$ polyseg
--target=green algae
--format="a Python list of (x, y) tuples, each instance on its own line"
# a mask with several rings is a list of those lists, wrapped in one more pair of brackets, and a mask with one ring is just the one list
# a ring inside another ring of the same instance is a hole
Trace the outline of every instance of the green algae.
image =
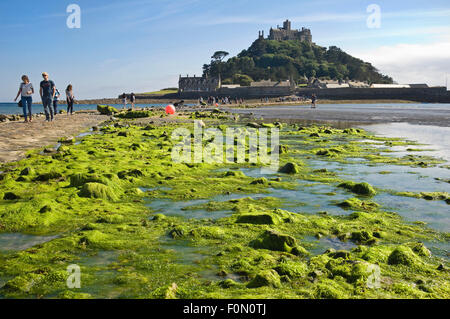
[(118, 110), (115, 108), (111, 106), (105, 105), (97, 105), (97, 109), (100, 114), (107, 115), (112, 115), (118, 113)]
[[(439, 269), (443, 261), (431, 255), (426, 247), (416, 240), (446, 240), (445, 235), (422, 226), (405, 223), (396, 213), (386, 212), (373, 201), (353, 199), (349, 208), (358, 211), (346, 216), (316, 215), (290, 212), (279, 208), (284, 204), (281, 199), (251, 195), (265, 193), (269, 187), (292, 189), (296, 181), (265, 178), (247, 176), (233, 167), (252, 167), (248, 165), (199, 164), (189, 165), (171, 163), (169, 150), (171, 143), (167, 139), (174, 127), (162, 126), (118, 128), (101, 129), (108, 134), (84, 137), (81, 145), (70, 145), (60, 156), (34, 155), (7, 167), (8, 172), (0, 184), (0, 193), (13, 192), (18, 198), (1, 201), (0, 230), (43, 234), (63, 232), (61, 237), (20, 252), (0, 253), (0, 274), (12, 277), (0, 291), (0, 295), (10, 298), (32, 297), (85, 298), (111, 297), (132, 298), (299, 298), (449, 298), (448, 272)], [(206, 204), (190, 206), (186, 209), (229, 210), (234, 215), (217, 220), (192, 220), (153, 214), (144, 204), (139, 187), (154, 188), (144, 193), (148, 200), (163, 198), (174, 200), (209, 199)], [(328, 251), (313, 257), (305, 248), (302, 237), (318, 234), (355, 242), (360, 246), (350, 251)], [(297, 131), (308, 137), (314, 133), (328, 137), (326, 142), (315, 137), (315, 144), (329, 145), (334, 138), (367, 138), (364, 131), (312, 127)], [(178, 251), (160, 244), (168, 238), (186, 248), (186, 242), (203, 250), (204, 257), (189, 263), (180, 262)], [(337, 185), (342, 182), (326, 170), (312, 172), (302, 163), (292, 177)], [(71, 263), (81, 263), (83, 276), (82, 291), (67, 290), (65, 268)], [(380, 266), (383, 279), (380, 290), (367, 288), (366, 283), (373, 264)], [(102, 251), (118, 252), (111, 263), (89, 264), (88, 260)], [(289, 147), (282, 156), (282, 163), (300, 163), (295, 148)], [(211, 196), (231, 194), (249, 194), (237, 200), (211, 201)], [(237, 276), (240, 281), (219, 277), (201, 277), (204, 271)], [(16, 181), (27, 166), (37, 170), (28, 174), (32, 179)], [(61, 175), (39, 181), (33, 178), (54, 171)], [(305, 156), (320, 156), (309, 150)], [(353, 148), (339, 154), (353, 154)], [(143, 134), (152, 131), (152, 137)], [(225, 167), (225, 172), (216, 170)]]

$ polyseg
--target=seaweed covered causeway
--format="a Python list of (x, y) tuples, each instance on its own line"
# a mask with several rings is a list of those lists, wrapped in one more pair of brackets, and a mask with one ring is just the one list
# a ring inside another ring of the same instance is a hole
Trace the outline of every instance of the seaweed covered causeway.
[[(330, 127), (289, 125), (281, 123), (244, 123), (224, 113), (197, 112), (169, 124), (157, 121), (149, 124), (124, 117), (105, 122), (98, 131), (91, 131), (78, 139), (62, 140), (59, 147), (33, 150), (21, 161), (5, 164), (0, 169), (0, 297), (7, 298), (274, 298), (450, 298), (448, 250), (450, 237), (445, 222), (450, 200), (446, 176), (428, 176), (427, 172), (449, 172), (441, 159), (416, 154), (420, 149), (415, 142), (375, 136), (361, 129), (339, 129)], [(176, 163), (170, 155), (178, 142), (170, 137), (176, 128), (193, 129), (193, 119), (201, 119), (206, 126), (223, 131), (230, 127), (239, 127), (243, 132), (254, 127), (280, 128), (279, 170), (267, 169), (260, 163)], [(67, 285), (69, 265), (78, 265), (81, 270), (81, 287), (70, 289)], [(415, 154), (397, 155), (395, 149), (398, 145), (414, 149)]]

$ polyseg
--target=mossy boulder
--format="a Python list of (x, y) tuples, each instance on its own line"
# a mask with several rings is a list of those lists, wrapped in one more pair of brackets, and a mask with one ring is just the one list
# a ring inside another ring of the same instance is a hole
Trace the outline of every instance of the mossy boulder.
[(371, 273), (370, 264), (366, 262), (358, 261), (348, 260), (341, 258), (332, 259), (327, 262), (326, 267), (329, 270), (333, 277), (339, 276), (344, 278), (350, 283), (354, 283), (358, 281), (365, 281)]
[(108, 200), (115, 201), (119, 198), (112, 188), (106, 185), (98, 183), (85, 183), (79, 193), (80, 198), (81, 197), (88, 198), (95, 198)]
[(357, 198), (351, 198), (337, 204), (340, 207), (345, 209), (362, 210), (369, 211), (377, 209), (380, 206), (376, 203), (371, 201), (362, 201)]
[(406, 246), (398, 246), (398, 247), (394, 249), (388, 258), (388, 264), (391, 265), (398, 265), (413, 266), (419, 264), (421, 261), (419, 257), (415, 254), (414, 253), (412, 249)]
[(14, 192), (7, 192), (3, 194), (3, 199), (6, 200), (17, 200), (21, 198), (21, 197)]
[(345, 294), (342, 293), (340, 289), (334, 286), (327, 283), (321, 283), (317, 285), (314, 291), (314, 297), (318, 299), (342, 299), (346, 298)]
[(80, 187), (87, 183), (96, 183), (107, 184), (107, 179), (94, 174), (87, 174), (79, 173), (77, 174), (69, 175), (70, 187)]
[(284, 166), (280, 168), (278, 172), (280, 173), (289, 174), (298, 174), (300, 171), (297, 164), (291, 162), (284, 165)]
[(234, 171), (229, 171), (224, 174), (224, 177), (236, 177), (245, 178), (246, 176), (242, 171), (238, 170)]
[(422, 243), (418, 242), (419, 243), (413, 243), (405, 244), (409, 247), (410, 247), (415, 254), (422, 257), (429, 257), (432, 255), (429, 249)]
[(266, 178), (262, 177), (263, 178), (258, 178), (251, 182), (251, 185), (265, 185), (265, 186), (269, 184), (268, 180)]
[(137, 169), (133, 169), (133, 170), (122, 171), (117, 174), (120, 179), (125, 179), (129, 177), (133, 177), (138, 178), (144, 176), (144, 174), (141, 170)]
[(102, 247), (103, 245), (108, 243), (108, 236), (100, 231), (98, 230), (93, 230), (89, 231), (85, 231), (85, 232), (80, 238), (78, 242), (79, 245), (84, 246), (89, 246), (93, 248), (96, 247)]
[(276, 271), (272, 269), (270, 270), (264, 270), (258, 273), (253, 280), (248, 283), (247, 286), (249, 288), (272, 287), (275, 288), (281, 288), (281, 284), (280, 277)]
[(236, 223), (248, 224), (267, 225), (275, 225), (280, 223), (280, 219), (276, 215), (265, 213), (258, 213), (256, 214), (243, 214), (237, 217)]
[(351, 235), (350, 239), (358, 244), (369, 245), (375, 244), (377, 242), (377, 238), (373, 236), (373, 234), (365, 230), (361, 230), (363, 231), (356, 231), (351, 233)]
[(377, 193), (373, 187), (369, 184), (365, 182), (361, 183), (356, 183), (348, 181), (340, 184), (339, 183), (338, 187), (346, 189), (354, 193), (359, 195), (372, 196), (376, 195)]
[(28, 176), (33, 175), (35, 174), (35, 170), (31, 167), (27, 167), (23, 169), (20, 173), (21, 176)]
[(280, 264), (273, 269), (281, 276), (286, 276), (290, 278), (291, 279), (297, 278), (304, 277), (308, 274), (308, 268), (306, 264), (302, 262), (298, 261), (293, 261), (287, 260), (289, 261), (285, 261), (278, 263)]
[(267, 230), (257, 239), (251, 242), (250, 245), (255, 248), (260, 249), (266, 249), (275, 251), (279, 251), (291, 253), (295, 255), (300, 255), (305, 254), (306, 250), (302, 247), (299, 247), (294, 237), (271, 230)]
[(97, 109), (100, 114), (105, 115), (112, 115), (118, 113), (118, 110), (115, 108), (111, 106), (107, 105), (97, 105)]
[(227, 279), (222, 281), (217, 284), (222, 288), (227, 289), (235, 287), (240, 285), (238, 283), (231, 279)]
[(68, 144), (70, 145), (75, 144), (76, 140), (73, 136), (68, 136), (70, 137), (64, 137), (58, 140), (59, 143), (64, 144)]
[(61, 174), (57, 172), (51, 172), (47, 173), (39, 174), (35, 179), (35, 181), (45, 182), (48, 181), (58, 179), (63, 177), (62, 174)]

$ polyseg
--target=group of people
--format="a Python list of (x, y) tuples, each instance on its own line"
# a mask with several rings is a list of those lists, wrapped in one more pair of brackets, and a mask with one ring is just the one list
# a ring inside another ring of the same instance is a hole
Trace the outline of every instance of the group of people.
[(220, 98), (218, 97), (210, 96), (207, 98), (207, 102), (204, 102), (203, 96), (199, 98), (198, 103), (202, 105), (202, 104), (206, 103), (213, 106), (217, 104), (225, 104), (223, 105), (230, 104), (234, 104), (232, 103), (238, 104), (242, 104), (244, 103), (244, 99), (235, 97), (234, 99), (230, 97), (224, 97)]
[[(53, 121), (56, 114), (57, 114), (58, 102), (59, 98), (61, 95), (52, 80), (49, 80), (49, 74), (46, 72), (42, 72), (43, 79), (40, 83), (40, 87), (39, 91), (47, 122)], [(23, 75), (21, 79), (22, 79), (17, 95), (14, 101), (16, 101), (20, 95), (21, 99), (19, 103), (23, 109), (23, 111), (25, 122), (32, 122), (32, 95), (35, 93), (34, 88), (27, 75)], [(66, 89), (67, 113), (73, 115), (73, 106), (75, 99), (73, 92), (73, 88), (71, 84), (69, 84)]]
[[(131, 93), (130, 98), (131, 106), (132, 110), (135, 106), (136, 99), (136, 95), (133, 93)], [(122, 102), (124, 106), (124, 109), (128, 108), (127, 107), (127, 95), (128, 94), (124, 93), (122, 95)]]

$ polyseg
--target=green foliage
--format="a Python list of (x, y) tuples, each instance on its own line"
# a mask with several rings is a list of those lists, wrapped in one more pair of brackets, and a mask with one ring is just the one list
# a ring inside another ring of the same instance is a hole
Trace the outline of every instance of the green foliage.
[(216, 76), (220, 74), (226, 84), (242, 84), (243, 80), (242, 76), (246, 76), (257, 81), (270, 78), (275, 81), (285, 80), (293, 76), (294, 80), (300, 83), (305, 83), (305, 76), (309, 78), (314, 77), (333, 79), (345, 79), (382, 83), (390, 83), (394, 82), (390, 77), (380, 74), (374, 66), (357, 58), (351, 56), (335, 46), (327, 48), (295, 40), (285, 41), (258, 39), (252, 44), (248, 50), (243, 50), (238, 56), (231, 58), (224, 62), (218, 57), (209, 64), (203, 65), (204, 75)]

